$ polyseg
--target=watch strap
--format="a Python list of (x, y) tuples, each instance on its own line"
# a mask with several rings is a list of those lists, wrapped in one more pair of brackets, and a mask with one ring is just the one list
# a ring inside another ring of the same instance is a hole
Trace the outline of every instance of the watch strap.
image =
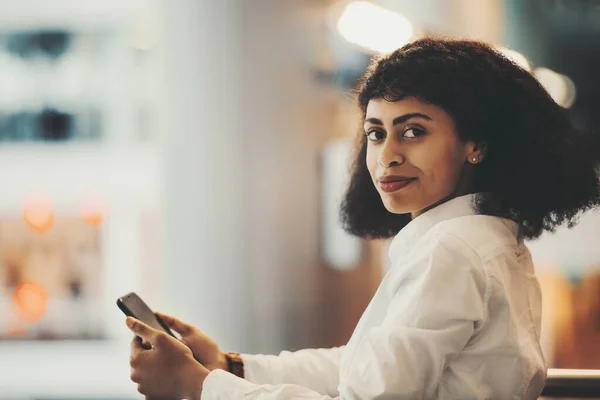
[(243, 360), (240, 353), (232, 352), (225, 353), (227, 361), (228, 367), (228, 371), (236, 376), (241, 377), (239, 378), (244, 378), (244, 365)]

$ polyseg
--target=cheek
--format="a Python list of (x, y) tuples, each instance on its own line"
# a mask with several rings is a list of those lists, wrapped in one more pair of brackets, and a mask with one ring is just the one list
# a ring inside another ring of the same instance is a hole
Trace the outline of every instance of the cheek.
[(366, 157), (366, 162), (367, 168), (371, 177), (373, 178), (375, 173), (377, 169), (377, 158), (378, 156), (373, 148), (369, 147), (367, 148)]
[(433, 152), (429, 152), (424, 156), (422, 172), (423, 170), (426, 182), (436, 186), (434, 191), (445, 191), (449, 188), (453, 188), (457, 183), (460, 177), (460, 173), (462, 168), (462, 159), (459, 155), (459, 149), (454, 149), (450, 151), (446, 149), (452, 146), (448, 146), (445, 150)]

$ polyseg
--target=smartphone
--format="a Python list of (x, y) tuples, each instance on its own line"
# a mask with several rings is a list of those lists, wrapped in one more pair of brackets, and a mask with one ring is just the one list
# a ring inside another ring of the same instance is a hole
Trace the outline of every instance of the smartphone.
[(155, 329), (163, 331), (176, 338), (176, 337), (166, 324), (157, 316), (137, 294), (132, 292), (125, 295), (117, 299), (117, 305), (122, 310), (125, 315), (133, 317), (145, 323)]

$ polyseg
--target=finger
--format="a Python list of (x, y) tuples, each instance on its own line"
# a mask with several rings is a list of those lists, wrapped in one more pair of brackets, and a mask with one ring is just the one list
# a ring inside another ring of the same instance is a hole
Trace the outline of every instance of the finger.
[(153, 348), (152, 344), (148, 342), (144, 342), (139, 336), (135, 335), (130, 344), (131, 352), (135, 352), (143, 350), (149, 350)]
[(149, 350), (153, 349), (153, 345), (150, 342), (144, 341), (139, 336), (135, 335), (134, 334), (134, 339), (133, 337), (131, 344), (130, 342), (131, 353), (138, 352), (144, 350)]
[(145, 395), (147, 392), (146, 388), (141, 384), (138, 384), (137, 389), (137, 390), (140, 394)]
[(156, 334), (156, 330), (152, 328), (146, 324), (136, 319), (131, 317), (126, 317), (126, 324), (129, 329), (142, 339), (143, 342), (152, 343), (154, 342), (154, 338)]
[(137, 368), (141, 366), (147, 358), (148, 352), (149, 349), (144, 347), (142, 343), (140, 338), (136, 336), (131, 342), (130, 346), (131, 348), (130, 352), (129, 363), (132, 368)]
[(136, 335), (135, 334), (130, 344), (130, 349), (132, 354), (140, 351), (143, 349), (142, 345), (142, 341), (140, 337)]
[(135, 383), (139, 383), (138, 384), (142, 382), (142, 377), (140, 371), (139, 371), (132, 367), (130, 373), (130, 380)]
[(193, 326), (183, 322), (176, 318), (162, 313), (156, 312), (157, 316), (158, 316), (164, 321), (167, 326), (175, 331), (181, 335), (184, 336), (192, 332)]

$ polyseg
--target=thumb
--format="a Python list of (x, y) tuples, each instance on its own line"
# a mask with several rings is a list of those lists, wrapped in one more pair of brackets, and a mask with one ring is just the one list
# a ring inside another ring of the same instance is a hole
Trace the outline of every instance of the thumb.
[(142, 322), (132, 317), (126, 317), (126, 324), (129, 329), (138, 336), (144, 341), (149, 341), (153, 336), (153, 330), (149, 326)]
[(188, 324), (183, 322), (176, 318), (162, 313), (156, 312), (155, 314), (161, 319), (163, 320), (168, 327), (172, 329), (178, 333), (183, 337), (193, 332), (193, 327)]

